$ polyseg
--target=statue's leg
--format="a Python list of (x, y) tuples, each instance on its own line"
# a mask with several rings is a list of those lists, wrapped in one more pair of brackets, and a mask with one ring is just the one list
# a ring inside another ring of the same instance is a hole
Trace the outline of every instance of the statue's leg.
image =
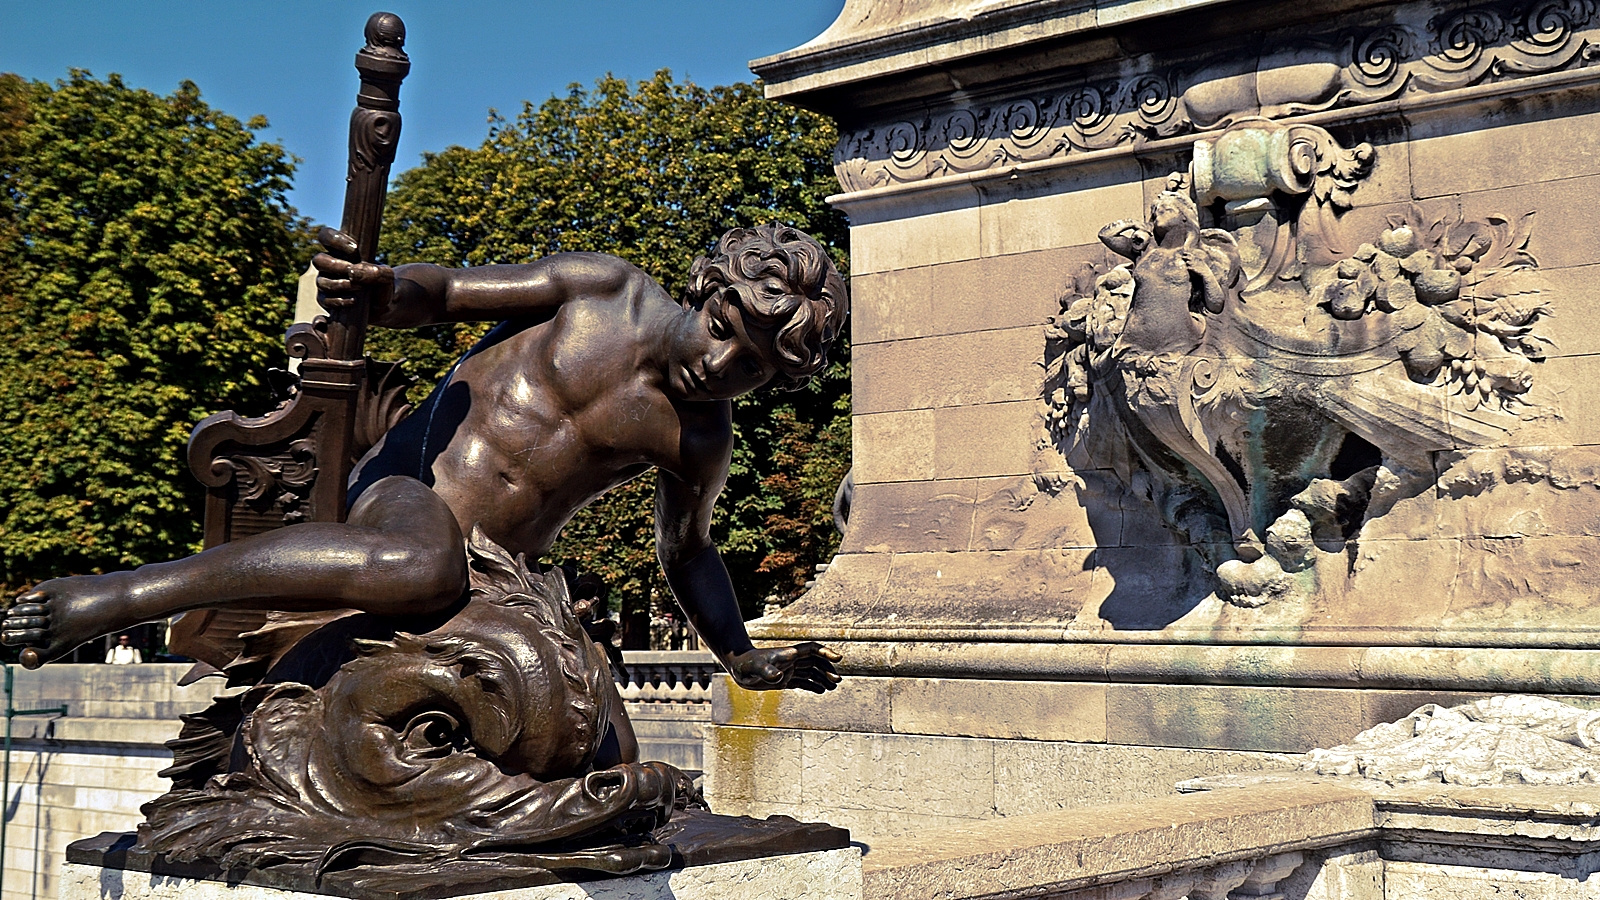
[(49, 580), (18, 598), (0, 626), (0, 642), (24, 646), (23, 663), (31, 669), (64, 654), (87, 640), (189, 610), (224, 607), (292, 611), (350, 608), (381, 614), (423, 614), (438, 611), (459, 599), (468, 581), (462, 538), (454, 515), (441, 498), (416, 479), (396, 475), (379, 481), (361, 496), (344, 524), (305, 522), (233, 541), (185, 559), (147, 565), (132, 571)]

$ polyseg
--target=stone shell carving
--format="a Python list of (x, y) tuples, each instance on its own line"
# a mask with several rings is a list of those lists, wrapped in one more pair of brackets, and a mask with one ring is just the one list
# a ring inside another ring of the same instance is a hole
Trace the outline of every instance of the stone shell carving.
[(1078, 272), (1045, 331), (1041, 488), (1054, 491), (1061, 457), (1077, 472), (1107, 471), (1157, 508), (1166, 523), (1215, 570), (1219, 597), (1239, 607), (1258, 607), (1276, 598), (1314, 594), (1318, 553), (1342, 553), (1368, 519), (1433, 484), (1435, 454), (1499, 444), (1525, 424), (1556, 418), (1555, 409), (1533, 397), (1537, 368), (1551, 342), (1539, 333), (1551, 302), (1527, 245), (1532, 214), (1475, 221), (1428, 216), (1415, 205), (1350, 250), (1339, 221), (1375, 161), (1371, 146), (1342, 147), (1321, 128), (1252, 118), (1198, 144), (1190, 174), (1173, 176), (1143, 222), (1120, 220), (1101, 229), (1100, 239), (1128, 263)]
[(1264, 49), (1258, 57), (1241, 63), (1237, 51), (1214, 61), (1157, 69), (1153, 63), (1115, 68), (1049, 93), (933, 112), (926, 116), (859, 129), (842, 135), (835, 152), (835, 169), (844, 191), (854, 191), (1059, 157), (1226, 127), (1244, 117), (1282, 118), (1336, 108), (1346, 108), (1590, 65), (1600, 56), (1600, 20), (1594, 0), (1539, 0), (1532, 2), (1455, 5), (1418, 20), (1343, 28), (1299, 38), (1293, 46)]
[(1525, 695), (1495, 697), (1449, 708), (1428, 704), (1395, 723), (1384, 723), (1360, 733), (1347, 745), (1311, 751), (1301, 768), (1321, 775), (1354, 776), (1391, 783), (1429, 782), (1473, 786), (1509, 784), (1600, 784), (1600, 712), (1580, 709), (1551, 699)]

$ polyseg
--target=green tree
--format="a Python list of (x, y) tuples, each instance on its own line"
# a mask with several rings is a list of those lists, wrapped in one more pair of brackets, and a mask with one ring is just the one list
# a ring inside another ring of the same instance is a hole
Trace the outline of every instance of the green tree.
[(293, 167), (281, 146), (256, 140), (261, 118), (245, 123), (209, 107), (191, 82), (167, 97), (125, 86), (115, 74), (102, 81), (77, 70), (54, 85), (0, 77), (0, 447), (0, 581), (12, 587), (54, 576), (126, 567), (189, 552), (199, 539), (201, 487), (188, 473), (184, 450), (193, 423), (218, 409), (263, 410), (269, 406), (261, 376), (280, 341), (298, 264), (306, 257), (304, 230), (284, 198)]
[[(676, 82), (664, 71), (636, 85), (610, 76), (524, 109), (514, 122), (493, 116), (487, 140), (477, 148), (451, 147), (399, 176), (389, 198), (382, 249), (389, 263), (424, 261), (460, 266), (527, 261), (560, 251), (606, 251), (638, 265), (674, 293), (682, 292), (690, 265), (729, 227), (780, 221), (808, 231), (829, 247), (842, 271), (846, 265), (847, 223), (823, 201), (836, 186), (830, 161), (837, 131), (826, 117), (765, 100), (758, 85), (708, 88)], [(738, 402), (735, 415), (739, 438), (715, 533), (749, 614), (758, 611), (766, 596), (793, 596), (836, 545), (829, 512), (835, 487), (849, 465), (848, 349), (840, 346), (829, 369), (802, 392), (755, 394)], [(645, 475), (575, 516), (551, 554), (554, 561), (570, 559), (605, 578), (627, 614), (669, 596), (655, 559), (651, 512), (654, 478)], [(406, 356), (425, 385), (431, 385), (484, 330), (483, 326), (438, 326), (413, 332), (375, 331), (368, 344), (374, 355)]]

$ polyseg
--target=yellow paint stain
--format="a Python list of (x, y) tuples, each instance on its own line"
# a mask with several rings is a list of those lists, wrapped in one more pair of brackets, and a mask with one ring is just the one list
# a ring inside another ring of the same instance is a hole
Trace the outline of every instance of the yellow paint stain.
[(762, 726), (763, 727), (782, 727), (779, 712), (783, 697), (783, 691), (748, 691), (729, 683), (727, 689), (731, 715), (729, 724)]
[(716, 774), (718, 792), (726, 797), (749, 799), (753, 793), (755, 761), (758, 749), (759, 737), (747, 729), (735, 727), (718, 726), (711, 730), (715, 742)]
[(777, 718), (778, 704), (781, 700), (777, 692), (748, 692), (729, 686), (728, 693), (731, 722), (714, 726), (711, 731), (716, 761), (717, 792), (725, 801), (756, 800), (757, 767), (770, 733), (752, 725), (765, 724)]

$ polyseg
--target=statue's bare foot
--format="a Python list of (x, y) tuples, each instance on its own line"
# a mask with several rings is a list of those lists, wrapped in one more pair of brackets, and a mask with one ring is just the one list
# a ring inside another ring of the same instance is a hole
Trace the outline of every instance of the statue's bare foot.
[(71, 651), (82, 643), (119, 628), (126, 612), (126, 601), (119, 577), (113, 576), (76, 576), (46, 581), (18, 597), (7, 611), (0, 627), (0, 644), (25, 647), (19, 658), (26, 668), (34, 669)]

